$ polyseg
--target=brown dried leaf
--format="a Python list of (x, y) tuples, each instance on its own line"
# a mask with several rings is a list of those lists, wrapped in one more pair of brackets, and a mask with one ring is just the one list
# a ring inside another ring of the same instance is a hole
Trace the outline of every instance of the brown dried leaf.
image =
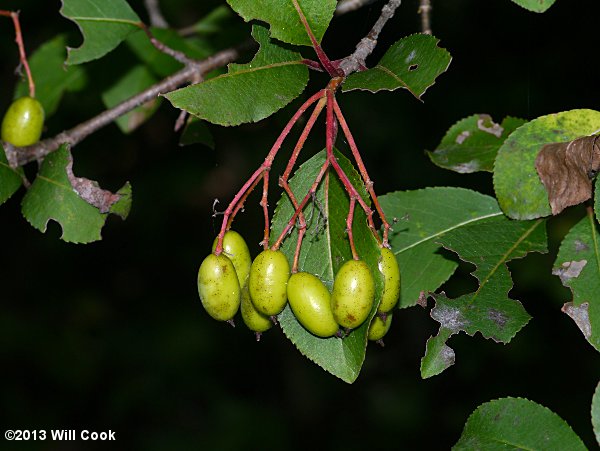
[(72, 187), (83, 200), (100, 210), (100, 213), (107, 213), (110, 211), (110, 207), (118, 201), (122, 197), (118, 194), (115, 194), (107, 190), (100, 188), (98, 182), (85, 178), (75, 176), (72, 169), (73, 163), (72, 157), (69, 152), (69, 160), (66, 169), (67, 175)]
[(592, 195), (592, 180), (600, 169), (600, 135), (582, 137), (569, 142), (548, 144), (542, 147), (536, 158), (536, 170), (547, 192), (553, 215), (557, 215), (568, 206), (576, 205), (590, 199)]

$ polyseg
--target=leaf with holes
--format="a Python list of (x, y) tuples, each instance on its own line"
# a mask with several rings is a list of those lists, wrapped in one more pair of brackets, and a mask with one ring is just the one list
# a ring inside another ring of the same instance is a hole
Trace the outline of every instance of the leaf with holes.
[(308, 69), (302, 62), (302, 55), (286, 49), (270, 41), (267, 29), (256, 24), (253, 28), (253, 37), (260, 45), (260, 49), (251, 62), (247, 64), (230, 64), (228, 73), (201, 83), (176, 90), (165, 95), (175, 107), (185, 110), (198, 117), (219, 125), (231, 126), (249, 122), (255, 122), (267, 117), (286, 105), (301, 94), (308, 81)]
[(403, 308), (416, 305), (421, 292), (435, 291), (453, 274), (457, 266), (456, 262), (444, 256), (437, 241), (444, 234), (471, 224), (486, 220), (491, 217), (503, 216), (494, 198), (476, 192), (460, 188), (436, 187), (413, 191), (389, 193), (378, 198), (388, 220), (397, 219), (390, 236), (390, 243), (398, 261), (402, 276), (401, 293), (399, 307)]
[[(71, 181), (69, 174), (72, 163), (70, 151), (64, 146), (48, 155), (42, 164), (38, 175), (22, 201), (22, 212), (27, 221), (38, 230), (45, 232), (49, 221), (53, 220), (59, 223), (62, 229), (61, 239), (68, 242), (85, 243), (101, 240), (100, 232), (105, 222), (108, 213), (101, 213), (99, 209), (86, 201), (81, 196), (90, 198), (99, 192), (109, 194), (111, 198), (111, 204), (107, 210), (123, 216), (127, 215), (130, 204), (131, 188), (127, 184), (116, 195), (99, 189), (95, 183), (86, 179), (73, 177), (71, 172)], [(86, 190), (81, 189), (78, 193), (73, 186), (72, 182), (80, 182)]]
[(320, 42), (333, 16), (337, 4), (337, 0), (263, 0), (259, 2), (255, 0), (227, 0), (230, 6), (246, 21), (257, 19), (270, 24), (271, 36), (284, 42), (291, 44), (312, 46), (311, 41), (301, 20), (301, 16), (294, 4), (299, 8), (318, 42)]
[(516, 4), (530, 11), (540, 13), (544, 12), (550, 8), (554, 4), (556, 0), (511, 0)]
[(488, 114), (476, 114), (463, 119), (451, 127), (435, 150), (427, 153), (432, 162), (440, 167), (461, 173), (471, 173), (479, 171), (485, 171), (492, 172), (498, 150), (505, 140), (515, 129), (524, 124), (526, 120), (509, 117), (505, 118), (501, 124), (495, 123)]
[(140, 19), (125, 0), (62, 0), (62, 7), (60, 11), (63, 16), (75, 22), (78, 26), (84, 38), (83, 44), (77, 48), (68, 48), (68, 57), (66, 63), (70, 65), (79, 64), (98, 59), (114, 49), (129, 35), (139, 29)]
[(572, 318), (590, 343), (596, 350), (600, 351), (600, 234), (591, 209), (585, 217), (572, 228), (562, 242), (553, 269), (553, 274), (559, 276), (563, 285), (571, 289), (573, 296), (572, 302), (566, 303), (562, 310)]
[[(299, 323), (288, 305), (279, 316), (279, 322), (286, 336), (291, 340), (301, 353), (327, 371), (351, 384), (358, 376), (364, 360), (367, 342), (368, 325), (375, 312), (381, 296), (383, 281), (380, 273), (377, 269), (380, 252), (378, 245), (367, 225), (366, 217), (362, 209), (357, 205), (352, 229), (358, 254), (371, 268), (375, 280), (376, 292), (376, 299), (368, 319), (360, 326), (343, 339), (338, 337), (320, 338), (310, 333)], [(304, 211), (308, 227), (302, 246), (299, 261), (299, 270), (311, 273), (320, 278), (331, 291), (333, 284), (334, 276), (344, 262), (353, 259), (346, 233), (346, 218), (349, 206), (349, 198), (332, 168), (317, 190), (314, 202), (309, 203)], [(305, 197), (325, 161), (325, 152), (322, 151), (303, 164), (290, 181), (291, 188), (299, 202)], [(277, 238), (295, 211), (285, 192), (278, 202), (272, 223), (272, 243)], [(369, 199), (360, 177), (346, 158), (335, 152), (340, 165), (364, 199)], [(284, 242), (281, 249), (292, 262), (297, 241), (297, 235), (295, 230)]]
[[(87, 81), (86, 73), (82, 67), (74, 66), (65, 67), (66, 49), (65, 51), (66, 39), (65, 35), (60, 35), (45, 43), (32, 54), (28, 61), (36, 87), (36, 98), (43, 106), (46, 118), (50, 117), (56, 110), (64, 93), (79, 91), (84, 88)], [(27, 79), (23, 78), (17, 86), (15, 93), (15, 98), (29, 95)]]
[(0, 206), (15, 193), (23, 183), (23, 172), (22, 168), (14, 169), (9, 165), (1, 140), (0, 143)]
[(348, 91), (358, 89), (376, 92), (383, 90), (393, 91), (402, 88), (406, 89), (413, 94), (416, 98), (420, 99), (427, 89), (434, 84), (437, 77), (446, 71), (451, 61), (451, 56), (446, 50), (437, 46), (439, 40), (433, 36), (422, 34), (414, 34), (401, 39), (390, 47), (377, 65), (373, 68), (352, 74), (347, 78), (343, 85), (343, 91)]
[(470, 450), (485, 450), (518, 449), (535, 451), (554, 450), (585, 451), (586, 447), (581, 440), (564, 420), (556, 414), (545, 407), (529, 400), (520, 398), (504, 398), (485, 403), (478, 407), (469, 417), (459, 441), (452, 449), (453, 451)]
[[(435, 301), (435, 306), (431, 312), (431, 317), (440, 323), (438, 337), (428, 339), (446, 342), (451, 336), (462, 331), (472, 336), (478, 331), (486, 338), (490, 338), (497, 342), (508, 343), (521, 328), (529, 321), (530, 317), (519, 301), (508, 298), (508, 293), (512, 287), (512, 281), (506, 263), (514, 259), (523, 257), (530, 252), (547, 252), (545, 221), (511, 221), (502, 215), (479, 222), (470, 224), (442, 235), (437, 241), (447, 249), (457, 253), (461, 260), (474, 264), (476, 268), (473, 274), (479, 281), (479, 288), (474, 292), (452, 299), (444, 293), (431, 295)], [(438, 344), (434, 346), (429, 344), (421, 365), (421, 375), (425, 378), (438, 374), (452, 364), (453, 360), (445, 359), (444, 364), (440, 365), (441, 355), (435, 355), (442, 352), (449, 355), (448, 350)]]
[(551, 209), (548, 199), (548, 194), (538, 175), (535, 164), (536, 158), (543, 146), (550, 143), (568, 142), (580, 137), (593, 134), (600, 129), (600, 112), (592, 110), (580, 109), (540, 117), (520, 127), (509, 136), (499, 150), (496, 159), (494, 170), (494, 188), (500, 205), (506, 215), (514, 219), (531, 219), (551, 215)]
[[(102, 93), (102, 98), (103, 102), (107, 108), (111, 108), (117, 105), (123, 101), (151, 86), (157, 81), (153, 74), (144, 66), (139, 65), (134, 67), (118, 80), (107, 90)], [(154, 114), (160, 104), (160, 98), (155, 98), (119, 117), (115, 121), (123, 133), (130, 133), (140, 126)]]

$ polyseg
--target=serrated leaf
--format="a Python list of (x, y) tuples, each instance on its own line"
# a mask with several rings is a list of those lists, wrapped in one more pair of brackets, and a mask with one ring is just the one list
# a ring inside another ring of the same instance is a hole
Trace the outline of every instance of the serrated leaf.
[[(141, 30), (134, 33), (127, 38), (126, 44), (147, 67), (158, 77), (163, 78), (172, 74), (183, 67), (183, 64), (177, 61), (172, 57), (160, 51), (153, 46), (145, 32)], [(170, 48), (181, 52), (190, 58), (200, 60), (209, 56), (214, 52), (208, 46), (202, 47), (194, 45), (192, 41), (179, 35), (176, 30), (151, 27), (151, 32), (156, 39)]]
[[(439, 335), (447, 338), (462, 331), (472, 336), (479, 331), (486, 340), (490, 338), (497, 342), (508, 343), (521, 328), (531, 319), (521, 303), (508, 297), (508, 293), (512, 287), (512, 281), (506, 263), (516, 258), (521, 258), (530, 252), (547, 252), (546, 234), (543, 220), (531, 221), (511, 221), (503, 216), (499, 216), (465, 226), (442, 235), (437, 241), (447, 249), (457, 253), (461, 260), (474, 264), (476, 268), (472, 274), (479, 280), (479, 288), (474, 292), (453, 299), (449, 298), (443, 293), (432, 295), (436, 304), (431, 313), (432, 318), (440, 323)], [(432, 369), (427, 367), (427, 363), (436, 359), (430, 352), (436, 352), (433, 348), (428, 350), (422, 361), (421, 371), (423, 377), (433, 373)]]
[(572, 228), (562, 242), (553, 269), (553, 274), (559, 276), (563, 285), (571, 289), (573, 296), (573, 301), (566, 304), (562, 310), (572, 318), (583, 333), (585, 337), (596, 350), (600, 351), (600, 234), (598, 230), (598, 226), (591, 211)]
[(600, 112), (586, 109), (579, 109), (540, 117), (520, 127), (509, 136), (499, 150), (496, 159), (494, 170), (494, 187), (500, 205), (506, 215), (514, 219), (531, 219), (551, 215), (551, 210), (548, 199), (548, 195), (536, 171), (535, 162), (538, 153), (545, 144), (571, 141), (582, 136), (586, 136), (592, 134), (600, 129)]
[(595, 436), (598, 443), (600, 446), (600, 382), (597, 386), (592, 400), (591, 415), (592, 424)]
[(20, 168), (14, 169), (9, 165), (3, 146), (0, 140), (0, 206), (7, 200), (19, 189), (23, 182), (23, 170)]
[(165, 94), (175, 107), (185, 110), (198, 117), (219, 125), (231, 126), (249, 122), (255, 122), (267, 117), (286, 105), (302, 93), (308, 81), (308, 69), (302, 62), (302, 56), (298, 53), (283, 48), (270, 41), (267, 29), (256, 24), (253, 28), (253, 37), (260, 45), (260, 49), (251, 62), (247, 64), (230, 64), (227, 74)]
[(269, 23), (272, 37), (291, 44), (302, 45), (312, 45), (298, 13), (294, 6), (294, 2), (296, 1), (304, 15), (316, 39), (320, 42), (333, 16), (337, 4), (337, 0), (263, 0), (259, 2), (255, 0), (227, 0), (228, 4), (247, 22), (256, 19)]
[[(64, 144), (57, 151), (53, 152), (46, 157), (35, 180), (22, 201), (22, 212), (27, 221), (34, 227), (42, 232), (46, 232), (48, 221), (53, 220), (59, 223), (63, 232), (61, 237), (64, 241), (78, 243), (87, 243), (101, 239), (100, 232), (108, 215), (100, 213), (99, 209), (93, 206), (82, 199), (72, 186), (67, 173), (67, 166), (72, 162), (70, 152)], [(117, 206), (113, 204), (118, 213), (125, 213), (124, 205)], [(131, 193), (130, 187), (126, 186), (120, 192)]]
[(377, 65), (370, 69), (352, 74), (347, 78), (343, 85), (343, 91), (348, 91), (358, 89), (376, 92), (383, 90), (393, 91), (402, 88), (409, 90), (416, 98), (420, 99), (427, 89), (434, 84), (437, 77), (446, 71), (451, 61), (451, 56), (446, 50), (437, 46), (439, 40), (431, 35), (421, 34), (415, 34), (403, 38), (391, 46)]
[(434, 152), (428, 151), (427, 153), (432, 162), (440, 167), (461, 173), (471, 173), (479, 171), (485, 171), (492, 172), (498, 150), (508, 136), (517, 128), (527, 122), (522, 119), (507, 117), (499, 124), (495, 123), (488, 114), (478, 114), (462, 119), (450, 128)]
[[(344, 338), (333, 337), (324, 339), (312, 335), (298, 322), (288, 305), (279, 316), (279, 322), (285, 334), (299, 350), (302, 354), (332, 374), (349, 383), (353, 382), (358, 376), (364, 360), (367, 342), (368, 325), (375, 312), (381, 296), (383, 281), (377, 268), (380, 251), (376, 241), (367, 225), (365, 213), (357, 205), (353, 226), (353, 232), (358, 254), (372, 269), (376, 287), (376, 299), (368, 320)], [(344, 262), (352, 258), (346, 232), (346, 220), (349, 204), (349, 198), (334, 172), (331, 168), (327, 180), (323, 180), (316, 193), (316, 203), (310, 203), (304, 210), (308, 224), (299, 259), (299, 270), (316, 274), (331, 291), (335, 274)], [(325, 152), (322, 151), (303, 164), (290, 181), (290, 185), (299, 202), (305, 196), (317, 175), (325, 160)], [(283, 194), (277, 205), (272, 222), (272, 242), (277, 238), (293, 214), (294, 210), (287, 196)], [(360, 178), (348, 160), (336, 151), (339, 164), (364, 199), (369, 199)], [(284, 242), (281, 249), (292, 262), (297, 241), (297, 234), (295, 230)]]
[(554, 4), (556, 0), (511, 0), (516, 4), (530, 11), (540, 13), (544, 12), (550, 8)]
[(187, 121), (179, 141), (179, 145), (184, 146), (200, 143), (214, 150), (215, 146), (214, 139), (206, 123), (196, 117), (190, 116)]
[(457, 266), (455, 262), (444, 257), (440, 252), (441, 247), (437, 241), (443, 234), (502, 214), (494, 198), (476, 192), (460, 188), (435, 187), (412, 191), (390, 193), (378, 198), (388, 220), (395, 218), (399, 221), (393, 226), (394, 230), (390, 235), (390, 243), (398, 261), (402, 279), (399, 307), (402, 308), (416, 305), (421, 292), (435, 291), (453, 274)]
[[(50, 117), (56, 110), (64, 93), (78, 91), (84, 87), (88, 79), (83, 68), (75, 66), (66, 67), (64, 63), (66, 56), (66, 36), (58, 35), (38, 48), (28, 60), (36, 88), (36, 98), (43, 106), (46, 118)], [(22, 79), (17, 86), (15, 92), (15, 99), (29, 94), (27, 79)]]
[[(138, 65), (129, 70), (123, 77), (118, 80), (107, 90), (102, 93), (102, 98), (103, 102), (107, 108), (111, 108), (134, 95), (142, 91), (156, 83), (156, 79), (145, 66)], [(115, 121), (122, 132), (126, 134), (131, 132), (141, 125), (154, 114), (160, 104), (160, 98), (155, 98), (123, 115), (118, 117)]]
[(459, 441), (452, 449), (453, 451), (468, 450), (497, 450), (518, 449), (535, 451), (554, 450), (585, 451), (586, 447), (581, 440), (564, 420), (556, 414), (545, 407), (529, 400), (520, 398), (504, 398), (485, 403), (478, 407), (469, 417)]
[(63, 16), (75, 22), (78, 26), (84, 38), (83, 44), (77, 48), (68, 48), (68, 57), (66, 63), (70, 65), (79, 64), (100, 58), (118, 46), (129, 35), (139, 29), (140, 19), (125, 0), (62, 0), (62, 7), (60, 11)]

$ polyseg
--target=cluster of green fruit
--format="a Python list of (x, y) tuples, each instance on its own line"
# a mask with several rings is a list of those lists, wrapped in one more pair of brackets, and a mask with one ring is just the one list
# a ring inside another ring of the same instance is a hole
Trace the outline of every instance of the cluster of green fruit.
[(34, 98), (25, 96), (14, 101), (9, 107), (3, 118), (1, 129), (1, 134), (2, 140), (18, 147), (26, 146), (34, 144), (38, 141), (41, 135), (44, 121), (44, 110), (40, 102)]
[[(229, 230), (223, 237), (223, 252), (216, 256), (217, 238), (213, 245), (213, 252), (204, 259), (198, 273), (198, 289), (202, 304), (212, 318), (222, 321), (231, 321), (241, 306), (242, 319), (249, 328), (257, 333), (257, 337), (272, 326), (276, 316), (283, 310), (287, 302), (297, 319), (307, 331), (319, 337), (341, 336), (340, 326), (348, 330), (355, 329), (367, 319), (372, 308), (375, 296), (374, 278), (368, 265), (363, 260), (349, 260), (342, 265), (335, 278), (331, 294), (322, 281), (314, 275), (306, 272), (291, 273), (287, 258), (281, 251), (268, 249), (261, 252), (252, 263), (248, 248), (243, 238), (237, 232)], [(380, 341), (390, 328), (392, 317), (391, 312), (398, 300), (400, 292), (400, 271), (394, 255), (388, 248), (382, 248), (378, 268), (384, 279), (383, 295), (376, 314), (369, 328), (368, 339), (375, 341)]]

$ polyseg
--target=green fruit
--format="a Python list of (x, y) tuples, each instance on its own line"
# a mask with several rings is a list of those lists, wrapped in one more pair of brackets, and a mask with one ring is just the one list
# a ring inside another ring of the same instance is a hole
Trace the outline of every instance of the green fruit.
[(213, 254), (209, 254), (204, 260), (201, 265), (198, 274), (198, 290), (203, 306), (210, 316), (217, 320), (224, 321), (229, 321), (234, 317), (239, 308), (241, 297), (239, 282), (233, 265), (230, 259), (223, 254), (217, 256)]
[(399, 267), (395, 256), (391, 250), (387, 248), (381, 248), (381, 256), (378, 264), (379, 270), (382, 274), (384, 279), (384, 284), (381, 302), (378, 307), (378, 312), (382, 312), (386, 313), (392, 310), (397, 304), (400, 294), (401, 279)]
[(249, 329), (257, 333), (261, 333), (269, 329), (273, 324), (269, 317), (264, 315), (257, 311), (251, 301), (248, 286), (246, 286), (242, 289), (241, 302), (241, 313), (243, 321)]
[(374, 280), (371, 271), (365, 262), (360, 260), (350, 260), (342, 265), (335, 278), (331, 299), (332, 308), (335, 319), (338, 324), (349, 329), (353, 329), (359, 326), (365, 321), (369, 314), (374, 301), (375, 289)]
[(258, 311), (269, 316), (276, 315), (282, 311), (287, 301), (287, 283), (290, 276), (290, 269), (288, 261), (285, 255), (280, 251), (275, 251), (268, 249), (260, 253), (253, 262), (250, 270), (249, 283), (249, 289), (252, 302)]
[[(236, 272), (240, 286), (242, 287), (246, 284), (252, 262), (247, 244), (242, 236), (237, 232), (230, 230), (225, 233), (223, 241), (223, 252), (232, 262), (236, 271)], [(214, 252), (218, 241), (218, 236), (213, 243), (212, 251)]]
[(384, 322), (377, 314), (373, 319), (369, 327), (368, 334), (368, 339), (372, 341), (377, 341), (382, 339), (387, 333), (391, 325), (392, 319), (392, 314), (387, 314)]
[(32, 97), (21, 97), (13, 102), (8, 109), (5, 114), (2, 122), (1, 133), (2, 140), (10, 143), (15, 146), (19, 147), (31, 145), (39, 141), (42, 131), (44, 119), (44, 111), (40, 102)]
[(314, 275), (304, 272), (300, 272), (290, 276), (287, 286), (287, 295), (291, 309), (298, 320), (308, 331), (315, 335), (323, 338), (332, 336), (338, 331), (339, 327), (335, 320), (331, 309), (330, 294), (325, 285)]

